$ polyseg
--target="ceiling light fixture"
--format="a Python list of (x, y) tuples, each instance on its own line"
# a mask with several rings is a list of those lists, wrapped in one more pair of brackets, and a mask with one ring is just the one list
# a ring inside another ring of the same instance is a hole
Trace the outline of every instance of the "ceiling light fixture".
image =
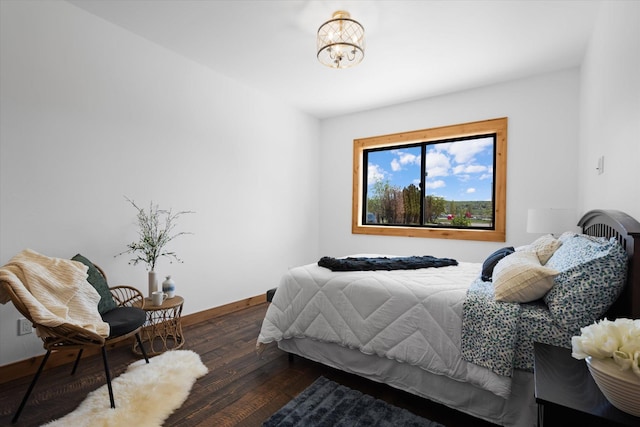
[(360, 23), (350, 18), (350, 14), (345, 11), (336, 11), (330, 20), (321, 25), (317, 34), (317, 57), (320, 62), (325, 65), (334, 68), (347, 68), (356, 65), (361, 62), (364, 56), (364, 28)]

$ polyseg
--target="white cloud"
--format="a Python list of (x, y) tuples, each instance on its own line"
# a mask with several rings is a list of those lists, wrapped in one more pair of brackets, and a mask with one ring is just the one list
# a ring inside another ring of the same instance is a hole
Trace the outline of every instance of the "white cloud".
[(402, 170), (404, 166), (416, 165), (420, 165), (421, 156), (412, 154), (413, 153), (404, 152), (399, 150), (395, 150), (394, 153), (397, 157), (391, 161), (391, 166), (392, 170), (396, 172)]
[(427, 190), (432, 190), (440, 188), (446, 187), (446, 185), (445, 181), (441, 180), (437, 180), (433, 181), (428, 181), (426, 184)]
[(493, 147), (493, 138), (482, 138), (480, 139), (467, 140), (457, 143), (452, 143), (448, 144), (447, 151), (454, 157), (454, 161), (459, 164), (465, 164), (473, 161), (475, 155), (483, 151), (488, 147)]
[(481, 165), (469, 165), (465, 167), (465, 173), (473, 174), (474, 173), (481, 173), (486, 171), (487, 169), (485, 166)]
[(417, 156), (411, 153), (409, 153), (399, 152), (400, 156), (400, 161), (402, 165), (415, 164), (420, 164), (421, 156)]
[(370, 185), (374, 184), (379, 181), (381, 181), (385, 179), (385, 172), (379, 165), (373, 164), (369, 164), (368, 169), (368, 175), (367, 179), (368, 185)]
[(466, 191), (467, 194), (471, 194), (476, 192), (476, 189), (474, 188), (468, 188)]
[(465, 165), (458, 165), (452, 168), (453, 174), (469, 174), (482, 173), (486, 172), (488, 168), (487, 167), (482, 165), (477, 165), (467, 164)]
[(436, 150), (430, 150), (426, 155), (425, 163), (429, 179), (430, 178), (441, 176), (448, 176), (449, 174), (450, 164), (449, 157), (440, 151)]
[(429, 149), (426, 156), (426, 166), (429, 177), (443, 176), (465, 174), (471, 174), (486, 173), (491, 171), (492, 167), (474, 164), (475, 156), (479, 153), (493, 147), (493, 142), (491, 138), (484, 138), (477, 140), (467, 140), (459, 142), (436, 144)]

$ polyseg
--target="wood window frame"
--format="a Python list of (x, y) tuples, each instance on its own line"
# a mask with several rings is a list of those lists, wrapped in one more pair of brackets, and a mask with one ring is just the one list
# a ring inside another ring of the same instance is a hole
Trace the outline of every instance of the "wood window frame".
[[(432, 128), (421, 130), (357, 139), (353, 140), (353, 176), (352, 199), (352, 233), (357, 234), (450, 239), (502, 242), (506, 241), (506, 185), (507, 163), (507, 126), (508, 118), (500, 118)], [(363, 151), (367, 149), (405, 145), (410, 143), (436, 141), (447, 139), (479, 135), (496, 134), (494, 181), (494, 203), (495, 207), (494, 218), (494, 229), (490, 230), (477, 229), (415, 227), (388, 225), (366, 225), (362, 224), (363, 177)]]

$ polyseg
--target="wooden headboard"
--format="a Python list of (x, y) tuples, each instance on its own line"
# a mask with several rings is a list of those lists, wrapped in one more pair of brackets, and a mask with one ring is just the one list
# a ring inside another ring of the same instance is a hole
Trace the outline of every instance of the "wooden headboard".
[(605, 316), (610, 319), (621, 317), (640, 319), (640, 223), (629, 215), (617, 210), (593, 210), (588, 212), (579, 220), (578, 224), (582, 229), (584, 234), (593, 236), (610, 238), (615, 237), (621, 244), (629, 256), (629, 264), (627, 278), (627, 283), (621, 295)]

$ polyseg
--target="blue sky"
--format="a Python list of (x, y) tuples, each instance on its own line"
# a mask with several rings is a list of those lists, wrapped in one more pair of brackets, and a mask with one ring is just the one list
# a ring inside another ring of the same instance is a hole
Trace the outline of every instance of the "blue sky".
[[(466, 201), (491, 200), (491, 190), (493, 174), (493, 137), (483, 138), (446, 143), (433, 144), (427, 147), (426, 159), (427, 181), (427, 194), (443, 197), (447, 200)], [(412, 147), (369, 152), (368, 165), (368, 183), (370, 188), (375, 182), (388, 180), (391, 185), (403, 188), (412, 183), (416, 185), (420, 182), (420, 176), (421, 152), (420, 147)]]

